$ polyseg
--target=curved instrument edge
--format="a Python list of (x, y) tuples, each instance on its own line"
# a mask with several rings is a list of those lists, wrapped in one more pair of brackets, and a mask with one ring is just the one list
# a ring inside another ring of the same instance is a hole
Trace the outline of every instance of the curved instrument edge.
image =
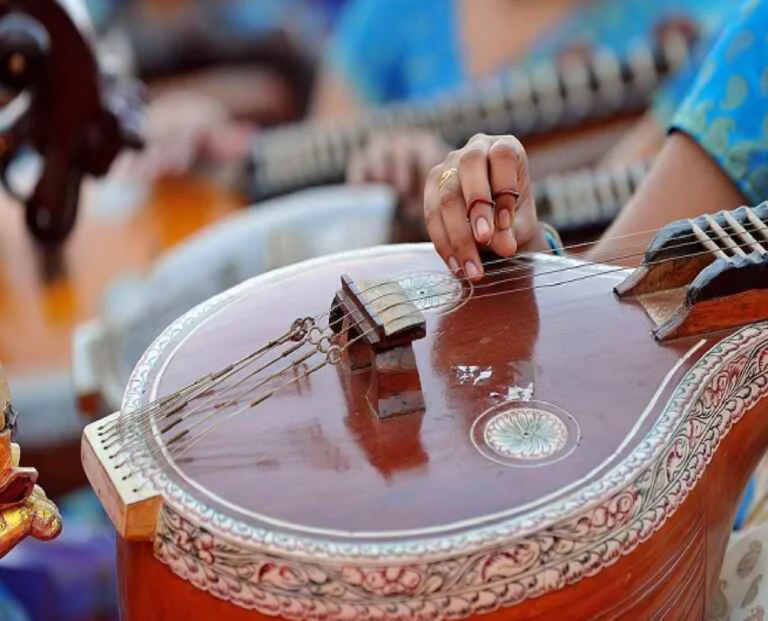
[(127, 465), (124, 457), (114, 455), (114, 448), (110, 452), (110, 445), (101, 432), (115, 422), (121, 412), (117, 412), (84, 427), (81, 445), (81, 457), (83, 468), (90, 483), (118, 533), (124, 539), (134, 541), (153, 541), (159, 512), (163, 499), (147, 480), (137, 484), (136, 476)]

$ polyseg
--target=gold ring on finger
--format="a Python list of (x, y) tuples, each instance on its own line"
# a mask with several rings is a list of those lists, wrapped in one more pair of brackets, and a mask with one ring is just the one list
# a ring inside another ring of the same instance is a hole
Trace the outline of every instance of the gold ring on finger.
[(438, 189), (442, 189), (445, 184), (455, 175), (458, 173), (458, 168), (452, 167), (442, 172), (438, 180)]

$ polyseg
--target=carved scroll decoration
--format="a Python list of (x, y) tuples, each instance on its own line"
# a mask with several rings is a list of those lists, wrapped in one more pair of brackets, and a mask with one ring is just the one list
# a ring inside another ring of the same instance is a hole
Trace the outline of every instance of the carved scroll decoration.
[[(347, 620), (457, 619), (511, 605), (551, 592), (596, 574), (633, 550), (663, 525), (695, 486), (724, 436), (768, 391), (768, 322), (745, 327), (712, 347), (684, 377), (652, 429), (623, 461), (595, 482), (543, 508), (496, 523), (443, 536), (404, 541), (383, 539), (375, 543), (342, 543), (296, 534), (280, 533), (218, 513), (160, 472), (152, 479), (165, 498), (154, 546), (156, 557), (195, 586), (239, 606), (290, 619)], [(161, 337), (141, 362), (125, 400), (128, 406), (137, 407), (150, 371), (168, 342)], [(179, 323), (166, 338), (182, 330)], [(198, 308), (198, 316), (211, 309)]]

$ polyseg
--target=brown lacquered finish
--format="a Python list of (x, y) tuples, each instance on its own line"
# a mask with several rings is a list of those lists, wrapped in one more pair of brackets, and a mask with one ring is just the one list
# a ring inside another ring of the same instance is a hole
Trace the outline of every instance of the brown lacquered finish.
[[(709, 591), (715, 583), (737, 504), (739, 492), (756, 461), (742, 462), (734, 468), (727, 463), (744, 439), (746, 425), (735, 430), (710, 467), (710, 472), (721, 471), (720, 476), (708, 475), (682, 507), (649, 542), (640, 545), (633, 553), (594, 577), (584, 579), (576, 585), (498, 612), (475, 617), (483, 621), (549, 620), (553, 619), (638, 621), (661, 619), (672, 621), (699, 621), (703, 619)], [(228, 621), (265, 621), (275, 618), (240, 608), (212, 596), (174, 575), (169, 568), (154, 559), (151, 544), (120, 541), (118, 547), (122, 614), (124, 621), (172, 621), (184, 619), (220, 619)], [(750, 421), (767, 412), (752, 412)], [(768, 431), (762, 422), (760, 431)]]
[[(350, 377), (341, 369), (323, 368), (297, 389), (287, 390), (221, 425), (204, 441), (191, 448), (173, 478), (189, 489), (189, 479), (213, 493), (217, 500), (198, 489), (192, 492), (215, 510), (250, 523), (264, 524), (278, 532), (303, 533), (313, 530), (332, 540), (349, 531), (376, 542), (386, 530), (389, 538), (406, 538), (415, 529), (456, 531), (463, 520), (493, 522), (492, 514), (520, 514), (558, 498), (567, 485), (586, 485), (625, 456), (653, 426), (656, 417), (685, 371), (723, 334), (708, 337), (698, 350), (691, 350), (700, 337), (659, 344), (649, 335), (653, 325), (639, 305), (614, 298), (611, 288), (624, 276), (615, 272), (552, 287), (542, 286), (588, 275), (590, 268), (562, 271), (563, 265), (537, 259), (534, 277), (526, 267), (496, 277), (494, 286), (476, 288), (468, 303), (444, 315), (428, 314), (426, 337), (413, 343), (426, 405), (426, 412), (378, 422), (360, 397), (365, 375)], [(701, 619), (719, 567), (742, 487), (766, 445), (768, 407), (762, 403), (729, 432), (697, 487), (652, 538), (599, 574), (557, 591), (481, 618), (488, 619)], [(162, 373), (151, 381), (154, 396), (168, 393), (205, 372), (219, 368), (285, 330), (293, 318), (323, 312), (337, 289), (341, 272), (363, 279), (415, 271), (443, 271), (439, 259), (423, 248), (410, 247), (376, 256), (340, 258), (260, 280), (192, 332), (165, 362)], [(579, 423), (582, 437), (572, 451), (554, 463), (531, 468), (510, 468), (483, 457), (470, 441), (471, 426), (478, 416), (507, 395), (510, 388), (534, 383), (534, 399), (558, 406)], [(150, 543), (119, 543), (124, 613), (129, 621), (191, 618), (268, 619), (216, 599), (177, 577), (153, 558)]]
[[(614, 453), (676, 361), (697, 339), (660, 347), (649, 335), (650, 323), (641, 307), (614, 300), (611, 288), (618, 278), (589, 279), (559, 287), (481, 298), (483, 294), (530, 288), (531, 282), (525, 271), (502, 274), (506, 282), (489, 290), (483, 285), (466, 305), (441, 317), (428, 317), (426, 338), (413, 342), (426, 408), (421, 424), (406, 415), (380, 424), (371, 416), (361, 396), (367, 379), (356, 376), (349, 381), (360, 383), (346, 393), (337, 369), (326, 367), (301, 384), (226, 422), (186, 453), (182, 471), (221, 498), (247, 510), (310, 528), (361, 531), (416, 529), (476, 518), (529, 504), (586, 475)], [(418, 251), (368, 260), (337, 261), (317, 270), (300, 270), (292, 277), (254, 288), (197, 329), (175, 352), (157, 382), (157, 396), (167, 394), (211, 370), (217, 370), (285, 331), (294, 318), (322, 313), (334, 297), (342, 271), (363, 279), (381, 275), (443, 269), (437, 256)], [(584, 445), (557, 464), (535, 470), (536, 486), (526, 484), (533, 471), (496, 464), (479, 454), (469, 440), (471, 426), (477, 416), (508, 396), (508, 389), (534, 381), (534, 398), (556, 405), (575, 417), (581, 428)], [(540, 284), (590, 273), (584, 269), (539, 277)], [(610, 323), (621, 341), (606, 340), (605, 325)], [(610, 386), (621, 387), (621, 409)], [(257, 396), (244, 389), (240, 405)], [(188, 426), (182, 423), (166, 436), (173, 437)], [(652, 425), (652, 417), (637, 431), (640, 435)], [(477, 378), (463, 377), (475, 366)], [(544, 263), (541, 272), (558, 268)], [(578, 338), (577, 357), (571, 354)]]

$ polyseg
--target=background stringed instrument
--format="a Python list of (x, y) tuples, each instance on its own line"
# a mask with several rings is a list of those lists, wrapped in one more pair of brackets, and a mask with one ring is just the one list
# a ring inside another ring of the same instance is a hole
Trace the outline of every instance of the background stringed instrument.
[(659, 45), (639, 45), (627, 59), (604, 50), (589, 60), (570, 58), (566, 61), (543, 63), (528, 69), (515, 69), (505, 77), (474, 85), (465, 91), (414, 104), (398, 104), (374, 110), (359, 119), (294, 124), (261, 133), (255, 140), (244, 181), (245, 192), (254, 200), (303, 188), (342, 181), (351, 154), (363, 146), (372, 134), (407, 128), (423, 128), (437, 133), (450, 145), (460, 145), (478, 131), (492, 134), (511, 133), (525, 140), (536, 177), (591, 165), (601, 158), (647, 107), (660, 81), (681, 66), (688, 56), (689, 44), (683, 36), (674, 33), (661, 40)]
[(181, 180), (160, 183), (140, 210), (129, 217), (108, 211), (102, 202), (85, 199), (79, 224), (65, 248), (56, 256), (45, 256), (28, 236), (19, 208), (8, 200), (0, 200), (0, 278), (4, 284), (0, 292), (0, 357), (4, 362), (20, 411), (27, 414), (20, 431), (20, 440), (25, 449), (25, 459), (36, 465), (52, 496), (84, 483), (84, 476), (78, 463), (80, 423), (70, 376), (72, 331), (80, 324), (101, 312), (104, 294), (116, 277), (145, 273), (161, 253), (212, 223), (238, 210), (242, 204), (239, 198), (201, 181)]
[(676, 223), (660, 231), (646, 251), (646, 234), (625, 237), (626, 252), (645, 259), (637, 271), (540, 254), (488, 261), (485, 279), (473, 285), (450, 274), (429, 245), (388, 246), (324, 257), (264, 274), (204, 303), (173, 323), (149, 348), (128, 383), (122, 410), (87, 427), (82, 442), (87, 474), (119, 532), (124, 619), (169, 620), (191, 615), (227, 619), (420, 619), (427, 618), (530, 619), (701, 619), (714, 585), (741, 491), (768, 443), (768, 315), (768, 204)]
[[(82, 423), (74, 409), (75, 401), (69, 376), (70, 337), (76, 325), (99, 311), (106, 286), (118, 275), (146, 269), (159, 253), (242, 204), (239, 198), (197, 182), (163, 184), (150, 196), (142, 212), (129, 214), (124, 197), (139, 188), (115, 185), (111, 192), (80, 192), (88, 177), (104, 175), (121, 148), (140, 144), (135, 83), (108, 73), (98, 64), (87, 9), (79, 2), (9, 0), (0, 7), (0, 76), (4, 100), (0, 150), (0, 180), (8, 193), (17, 199), (0, 199), (0, 240), (2, 291), (0, 295), (0, 355), (7, 370), (20, 411), (25, 415), (20, 434), (26, 458), (37, 465), (50, 493), (59, 494), (85, 482), (78, 464), (78, 438)], [(72, 230), (79, 210), (86, 213), (66, 247), (60, 247)], [(37, 155), (39, 175), (27, 164), (29, 150)]]

